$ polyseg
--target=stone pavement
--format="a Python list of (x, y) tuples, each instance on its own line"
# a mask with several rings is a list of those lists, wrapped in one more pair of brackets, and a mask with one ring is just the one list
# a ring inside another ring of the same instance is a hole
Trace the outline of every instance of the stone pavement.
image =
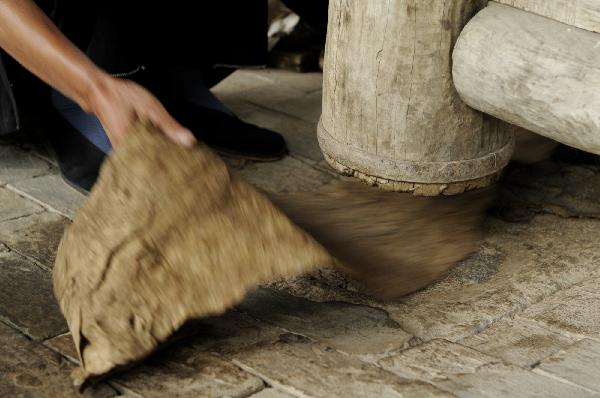
[[(239, 307), (223, 316), (203, 320), (193, 328), (193, 335), (154, 355), (142, 365), (104, 381), (83, 395), (93, 397), (245, 397), (266, 398), (289, 397), (486, 397), (509, 396), (532, 397), (600, 397), (600, 166), (593, 157), (589, 159), (565, 151), (558, 158), (528, 167), (512, 167), (507, 173), (501, 192), (501, 204), (490, 215), (479, 251), (453, 271), (447, 278), (428, 289), (394, 303), (378, 302), (360, 294), (348, 281), (334, 271), (324, 270), (298, 280), (267, 285), (251, 294)], [(66, 326), (53, 297), (50, 272), (61, 233), (84, 198), (61, 181), (51, 153), (36, 134), (2, 138), (0, 142), (0, 397), (78, 397), (67, 376), (77, 362)], [(230, 160), (232, 167), (257, 186), (270, 191), (312, 190), (336, 177), (324, 163), (316, 141), (315, 126), (320, 112), (321, 82), (319, 74), (302, 75), (272, 71), (243, 71), (222, 83), (215, 90), (243, 119), (283, 132), (291, 148), (291, 155), (272, 165)]]

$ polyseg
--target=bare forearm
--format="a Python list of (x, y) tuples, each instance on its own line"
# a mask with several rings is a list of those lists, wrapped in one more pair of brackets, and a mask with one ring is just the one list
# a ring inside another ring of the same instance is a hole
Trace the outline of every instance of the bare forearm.
[(32, 0), (0, 0), (0, 47), (4, 49), (25, 67), (40, 78), (75, 101), (86, 111), (95, 115), (102, 124), (113, 145), (121, 143), (134, 119), (146, 123), (152, 123), (174, 141), (185, 146), (193, 146), (196, 141), (191, 132), (183, 127), (171, 117), (159, 101), (147, 90), (131, 81), (114, 78), (93, 64), (89, 58), (64, 36), (52, 22), (35, 4)]
[(72, 43), (65, 37), (45, 14), (30, 0), (0, 0), (0, 46), (31, 72), (75, 101), (86, 110), (90, 110), (90, 95), (106, 79), (107, 75), (97, 67)]

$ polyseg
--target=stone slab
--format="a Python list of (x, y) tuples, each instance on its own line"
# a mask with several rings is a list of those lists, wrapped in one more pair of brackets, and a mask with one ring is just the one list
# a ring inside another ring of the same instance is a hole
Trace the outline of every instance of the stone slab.
[(484, 237), (476, 254), (464, 262), (446, 278), (428, 288), (395, 302), (380, 302), (358, 293), (350, 283), (339, 277), (312, 276), (282, 284), (289, 292), (316, 301), (343, 301), (382, 309), (408, 333), (424, 340), (439, 338), (455, 341), (480, 333), (502, 319), (511, 317), (558, 291), (582, 282), (595, 275), (600, 275), (600, 254), (597, 249), (597, 243), (600, 239), (600, 225), (596, 219), (567, 219), (550, 215), (537, 215), (526, 223), (508, 223), (496, 218), (489, 218), (484, 230)]
[[(463, 270), (452, 273), (449, 277), (425, 290), (412, 295), (397, 303), (370, 303), (386, 310), (395, 321), (406, 331), (425, 340), (440, 338), (456, 341), (482, 331), (499, 320), (517, 313), (556, 292), (600, 274), (600, 253), (597, 249), (597, 244), (600, 240), (600, 224), (595, 219), (566, 219), (548, 215), (534, 217), (530, 222), (522, 224), (510, 224), (494, 218), (488, 220), (480, 252), (481, 258), (467, 262), (472, 271)], [(487, 269), (483, 279), (465, 277), (465, 273), (475, 275), (481, 272), (481, 268)]]
[[(208, 397), (223, 396), (232, 397), (246, 397), (264, 388), (263, 382), (258, 378), (242, 371), (234, 365), (204, 351), (197, 351), (187, 357), (180, 355), (181, 346), (185, 346), (185, 341), (166, 348), (132, 369), (111, 378), (110, 382), (115, 384), (120, 391), (128, 392), (126, 395), (149, 398), (154, 397)], [(46, 346), (78, 365), (78, 356), (70, 333), (66, 333), (43, 342)]]
[(263, 190), (276, 193), (306, 191), (312, 191), (325, 184), (333, 180), (332, 176), (312, 168), (309, 164), (289, 156), (277, 162), (267, 163), (255, 163), (248, 166), (238, 172), (247, 182)]
[(491, 397), (508, 396), (531, 397), (564, 397), (568, 396), (587, 397), (597, 396), (586, 389), (558, 381), (522, 368), (504, 363), (499, 359), (487, 355), (461, 345), (443, 340), (433, 340), (423, 345), (410, 349), (392, 357), (381, 360), (380, 365), (402, 377), (416, 378), (433, 384), (460, 397)]
[[(276, 86), (285, 86), (291, 89), (294, 89), (301, 93), (308, 94), (322, 89), (323, 83), (323, 75), (321, 72), (301, 73), (286, 70), (276, 69), (249, 69), (247, 70), (240, 70), (231, 76), (231, 78), (235, 78), (237, 74), (242, 75), (242, 74), (254, 79), (261, 80)], [(223, 81), (222, 83), (227, 83), (227, 81)]]
[(44, 343), (45, 346), (49, 348), (58, 353), (75, 364), (79, 364), (78, 354), (75, 347), (71, 333), (65, 333), (47, 340)]
[(140, 365), (131, 370), (112, 379), (112, 381), (147, 398), (175, 397), (179, 398), (224, 397), (247, 397), (264, 388), (263, 382), (258, 378), (242, 370), (230, 363), (208, 353), (198, 353), (183, 363), (173, 363), (168, 360), (168, 355), (155, 355)]
[(226, 103), (229, 98), (242, 99), (268, 109), (274, 110), (316, 124), (321, 114), (322, 100), (322, 74), (310, 74), (301, 79), (297, 76), (293, 82), (288, 78), (293, 77), (290, 72), (238, 71), (213, 88), (214, 93)]
[(412, 336), (402, 330), (398, 324), (389, 318), (383, 310), (361, 305), (357, 305), (341, 302), (328, 302), (318, 303), (302, 298), (292, 296), (286, 293), (268, 289), (259, 289), (249, 295), (238, 308), (266, 322), (274, 324), (286, 330), (303, 335), (324, 343), (340, 351), (350, 354), (364, 356), (371, 356), (384, 355), (392, 351), (408, 347)]
[(524, 318), (533, 320), (546, 328), (561, 334), (575, 338), (589, 337), (600, 341), (600, 299), (600, 294), (598, 293), (599, 279), (592, 277), (584, 282), (569, 289), (565, 289), (530, 307), (520, 315)]
[(329, 397), (335, 396), (354, 397), (376, 396), (397, 397), (450, 396), (427, 384), (399, 378), (373, 365), (340, 353), (328, 345), (316, 343), (312, 339), (268, 325), (236, 312), (230, 312), (224, 316), (204, 320), (195, 325), (198, 334), (182, 343), (172, 350), (169, 357), (172, 362), (183, 363), (191, 360), (201, 352), (213, 352), (230, 361), (244, 370), (262, 379), (269, 385), (292, 396)]
[(600, 342), (588, 339), (584, 339), (544, 360), (540, 364), (535, 370), (555, 376), (572, 383), (583, 386), (600, 394)]
[(292, 397), (292, 396), (279, 391), (273, 388), (266, 388), (261, 391), (251, 396), (250, 398), (288, 398)]
[(9, 185), (9, 188), (19, 193), (64, 216), (72, 219), (86, 197), (82, 194), (66, 184), (59, 175), (49, 175), (46, 176), (19, 181)]
[(56, 336), (67, 331), (67, 326), (54, 296), (50, 273), (43, 270), (13, 252), (0, 253), (0, 320), (13, 325), (34, 340), (38, 341)]
[(0, 222), (18, 218), (43, 211), (42, 207), (27, 199), (11, 191), (4, 188), (0, 188)]
[(22, 180), (45, 175), (55, 172), (53, 166), (49, 163), (36, 156), (33, 152), (24, 150), (15, 146), (7, 145), (0, 145), (0, 185), (4, 185), (8, 183), (13, 183)]
[(49, 269), (53, 266), (55, 258), (56, 250), (62, 237), (65, 226), (68, 224), (69, 220), (56, 213), (48, 212), (45, 212), (0, 223), (0, 240), (12, 249), (29, 258), (33, 259), (43, 266)]
[(283, 333), (274, 341), (235, 356), (234, 362), (245, 370), (258, 375), (271, 385), (279, 389), (304, 396), (321, 397), (341, 396), (346, 397), (444, 397), (449, 395), (425, 383), (395, 377), (376, 367), (340, 354), (325, 345), (315, 344), (301, 336), (290, 333)]
[(577, 340), (546, 329), (535, 323), (518, 318), (516, 319), (506, 319), (495, 324), (481, 333), (471, 336), (459, 341), (463, 345), (474, 348), (479, 351), (502, 359), (507, 362), (528, 368), (535, 365), (545, 358), (561, 350), (571, 346)]
[(543, 212), (566, 217), (589, 217), (600, 218), (600, 204), (597, 199), (600, 194), (600, 167), (593, 165), (579, 165), (550, 160), (526, 166), (514, 167), (508, 172), (502, 185), (501, 194), (504, 207), (511, 207), (514, 212), (516, 207), (522, 212), (535, 213)]
[(64, 360), (46, 348), (32, 342), (13, 329), (0, 322), (0, 396), (4, 397), (35, 398), (82, 398), (86, 397), (93, 398), (109, 398), (117, 395), (113, 389), (102, 383), (93, 388), (88, 389), (82, 394), (73, 387), (69, 375), (74, 366)]

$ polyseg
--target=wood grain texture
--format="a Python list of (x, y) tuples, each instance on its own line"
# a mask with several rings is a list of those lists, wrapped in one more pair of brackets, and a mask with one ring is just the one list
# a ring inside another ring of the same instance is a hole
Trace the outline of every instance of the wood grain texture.
[(454, 44), (466, 22), (488, 2), (479, 0), (385, 0), (375, 1), (353, 0), (332, 0), (325, 60), (323, 112), (319, 129), (319, 141), (327, 158), (357, 172), (379, 179), (381, 184), (394, 181), (422, 184), (444, 184), (486, 178), (502, 169), (510, 157), (512, 133), (510, 126), (486, 129), (495, 122), (464, 104), (458, 97), (453, 85), (451, 73), (451, 55)]
[(600, 32), (600, 1), (596, 0), (498, 0), (498, 3), (509, 5), (517, 8), (543, 16), (580, 28), (596, 32)]
[(563, 143), (587, 151), (600, 154), (600, 34), (576, 28), (508, 6), (490, 2), (489, 6), (475, 17), (464, 30), (457, 44), (454, 54), (454, 79), (456, 87), (464, 101), (473, 107), (501, 119)]

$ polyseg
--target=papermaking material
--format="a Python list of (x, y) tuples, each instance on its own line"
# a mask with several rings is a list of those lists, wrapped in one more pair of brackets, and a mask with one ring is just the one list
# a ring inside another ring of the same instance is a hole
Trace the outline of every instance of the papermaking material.
[(59, 248), (54, 271), (55, 293), (71, 330), (82, 366), (74, 375), (76, 385), (139, 361), (162, 344), (187, 321), (224, 312), (241, 301), (247, 292), (258, 284), (296, 276), (322, 266), (337, 266), (348, 273), (372, 294), (384, 299), (395, 298), (425, 287), (446, 274), (448, 270), (474, 250), (480, 234), (484, 211), (493, 196), (491, 190), (471, 192), (455, 197), (417, 198), (411, 195), (384, 191), (357, 183), (338, 181), (317, 191), (270, 196), (285, 213), (277, 208), (263, 195), (230, 172), (221, 159), (205, 146), (189, 149), (181, 148), (156, 131), (139, 125), (103, 165), (99, 180), (72, 225), (68, 227)]
[(481, 234), (485, 211), (495, 197), (493, 189), (474, 191), (451, 197), (416, 197), (410, 194), (385, 191), (356, 182), (336, 181), (315, 192), (304, 192), (271, 196), (272, 200), (296, 223), (313, 236), (340, 261), (339, 266), (370, 294), (382, 299), (395, 299), (424, 288), (447, 274), (449, 270), (475, 250)]
[(74, 340), (82, 367), (72, 374), (77, 385), (144, 359), (188, 320), (222, 313), (239, 302), (250, 289), (265, 281), (295, 276), (321, 266), (331, 265), (334, 261), (323, 247), (293, 223), (264, 196), (228, 170), (222, 160), (203, 144), (191, 149), (180, 147), (155, 130), (138, 124), (125, 141), (107, 160), (102, 168), (99, 179), (72, 225), (68, 226), (59, 247), (53, 274), (54, 290)]

